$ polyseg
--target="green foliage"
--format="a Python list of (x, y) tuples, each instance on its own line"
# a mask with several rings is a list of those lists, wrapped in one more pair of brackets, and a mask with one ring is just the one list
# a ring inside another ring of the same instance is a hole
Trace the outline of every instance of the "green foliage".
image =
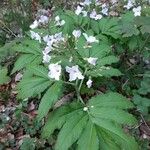
[(34, 139), (30, 138), (24, 138), (23, 141), (22, 146), (21, 144), (20, 150), (31, 150), (35, 149)]
[(137, 106), (138, 111), (142, 113), (144, 116), (148, 116), (149, 112), (150, 104), (150, 99), (142, 97), (138, 95), (135, 95), (133, 99), (134, 102)]
[[(116, 92), (122, 93), (132, 99), (133, 90), (136, 90), (139, 95), (135, 95), (133, 101), (140, 113), (147, 117), (149, 110), (149, 71), (144, 72), (149, 66), (149, 32), (149, 16), (135, 17), (131, 9), (116, 17), (104, 17), (98, 20), (87, 17), (93, 8), (93, 4), (88, 11), (87, 16), (83, 16), (82, 13), (78, 15), (71, 11), (61, 10), (55, 12), (53, 17), (60, 16), (56, 18), (51, 17), (48, 24), (40, 24), (38, 29), (33, 29), (34, 37), (30, 38), (30, 33), (27, 33), (27, 36), (3, 48), (6, 49), (11, 49), (17, 53), (17, 59), (11, 72), (13, 74), (19, 71), (23, 72), (23, 77), (17, 86), (18, 94), (18, 99), (28, 99), (38, 97), (40, 100), (37, 118), (40, 123), (43, 118), (45, 124), (43, 128), (42, 137), (48, 139), (49, 137), (53, 138), (53, 132), (57, 139), (55, 146), (55, 150), (66, 150), (72, 148), (82, 150), (111, 150), (129, 149), (138, 150), (138, 145), (132, 136), (124, 132), (124, 128), (136, 125), (137, 121), (132, 115), (128, 113), (128, 109), (136, 110), (131, 101)], [(145, 72), (141, 85), (139, 79), (138, 74)], [(70, 92), (75, 93), (70, 99), (64, 98)], [(74, 36), (73, 31), (81, 31), (81, 35)], [(56, 25), (57, 20), (60, 24), (63, 20), (65, 25)], [(45, 56), (49, 56), (50, 60), (44, 62)], [(63, 103), (58, 107), (54, 106), (60, 101)], [(54, 77), (60, 72), (59, 80)], [(72, 67), (78, 67), (78, 70), (73, 70)], [(36, 35), (42, 40), (38, 41)], [(78, 76), (75, 80), (70, 78), (76, 78), (73, 76)], [(7, 75), (6, 71), (3, 75)], [(114, 92), (107, 92), (111, 90)], [(98, 10), (97, 5), (96, 10)]]
[(105, 35), (110, 36), (116, 39), (120, 37), (120, 30), (118, 24), (118, 19), (116, 18), (109, 19), (111, 18), (105, 19), (106, 18), (102, 19), (99, 21), (99, 26), (101, 33)]
[(0, 84), (4, 84), (10, 81), (10, 77), (6, 74), (8, 74), (8, 71), (6, 67), (2, 67), (4, 68), (0, 67)]
[[(43, 137), (47, 138), (53, 133), (55, 129), (61, 129), (55, 146), (56, 150), (67, 150), (71, 145), (77, 141), (77, 149), (88, 150), (86, 149), (94, 150), (98, 150), (99, 148), (108, 149), (121, 149), (119, 148), (127, 149), (131, 148), (137, 150), (138, 148), (137, 143), (129, 135), (125, 134), (121, 128), (121, 124), (128, 125), (136, 125), (136, 119), (131, 115), (124, 110), (133, 107), (132, 103), (130, 102), (124, 97), (116, 93), (110, 93), (99, 95), (94, 97), (90, 99), (86, 107), (78, 103), (72, 103), (66, 106), (57, 109), (53, 112), (49, 114), (48, 120), (43, 130)], [(87, 108), (87, 111), (84, 111), (84, 108)]]
[(15, 72), (20, 70), (29, 65), (32, 63), (33, 65), (38, 64), (40, 64), (42, 58), (41, 55), (42, 53), (40, 48), (40, 44), (37, 42), (32, 40), (26, 39), (22, 39), (24, 40), (20, 42), (22, 43), (18, 43), (13, 46), (13, 49), (18, 52), (21, 52), (22, 54), (17, 60), (14, 65), (14, 67), (12, 71), (12, 73), (16, 73)]
[(54, 105), (57, 100), (58, 102), (58, 100), (60, 96), (63, 91), (62, 90), (62, 83), (54, 83), (46, 92), (41, 100), (41, 102), (39, 106), (38, 113), (38, 119), (40, 120), (47, 115), (48, 112), (50, 108)]
[(143, 80), (141, 82), (141, 86), (138, 91), (140, 94), (145, 95), (149, 93), (150, 93), (150, 72), (148, 71), (146, 71), (143, 77)]

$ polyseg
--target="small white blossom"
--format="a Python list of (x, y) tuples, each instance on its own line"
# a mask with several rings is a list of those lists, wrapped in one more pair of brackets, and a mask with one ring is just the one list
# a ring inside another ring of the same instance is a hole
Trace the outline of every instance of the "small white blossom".
[(49, 54), (43, 53), (43, 63), (49, 63), (51, 59), (51, 56), (47, 55)]
[(141, 16), (141, 6), (136, 7), (138, 8), (133, 8), (134, 16)]
[(46, 46), (43, 52), (46, 54), (47, 54), (52, 50), (52, 46)]
[(87, 11), (82, 11), (83, 17), (86, 17), (87, 15)]
[(19, 73), (15, 76), (15, 82), (20, 81), (23, 76), (23, 74)]
[(83, 2), (79, 4), (84, 6), (86, 5), (88, 6), (93, 2), (91, 0), (86, 0)]
[(87, 111), (88, 109), (88, 107), (84, 107), (83, 110), (83, 111)]
[(87, 41), (87, 43), (94, 43), (94, 42), (98, 43), (99, 41), (93, 36), (89, 36), (85, 33), (83, 33), (84, 36)]
[(91, 107), (92, 108), (94, 108), (93, 104)]
[(102, 17), (102, 15), (101, 14), (97, 14), (96, 10), (94, 8), (93, 10), (90, 14), (90, 18), (97, 20), (101, 19)]
[(81, 13), (83, 9), (83, 7), (81, 7), (78, 5), (76, 10), (75, 11), (76, 16), (77, 15), (81, 14)]
[(40, 42), (41, 44), (41, 36), (37, 33), (33, 31), (30, 31), (31, 35), (31, 38)]
[(37, 28), (39, 24), (37, 20), (35, 20), (30, 26), (31, 29), (33, 29)]
[(104, 3), (102, 6), (102, 12), (101, 10), (102, 14), (107, 15), (108, 15), (108, 6)]
[(80, 71), (78, 65), (70, 67), (66, 66), (66, 72), (70, 73), (69, 74), (69, 81), (73, 81), (77, 79), (84, 79), (84, 77)]
[(134, 0), (128, 0), (128, 1), (127, 5), (124, 5), (124, 8), (129, 9), (133, 7), (135, 2)]
[(65, 23), (65, 21), (60, 19), (60, 17), (58, 16), (55, 17), (56, 26), (63, 26)]
[(56, 16), (55, 19), (56, 22), (60, 21), (60, 17), (58, 16)]
[(72, 55), (69, 59), (69, 62), (72, 62), (73, 58)]
[(47, 16), (41, 15), (39, 21), (39, 23), (46, 24), (48, 23), (49, 19)]
[(49, 67), (49, 71), (48, 76), (53, 79), (58, 80), (60, 79), (61, 73), (61, 64), (60, 66), (57, 62), (56, 64), (50, 64)]
[(81, 31), (79, 30), (75, 30), (71, 33), (73, 34), (75, 38), (79, 38), (81, 35)]
[(86, 82), (87, 87), (90, 88), (91, 88), (92, 84), (93, 81), (90, 79)]
[(90, 57), (89, 58), (85, 58), (85, 60), (87, 60), (89, 64), (91, 64), (95, 66), (96, 64), (96, 62), (98, 58)]

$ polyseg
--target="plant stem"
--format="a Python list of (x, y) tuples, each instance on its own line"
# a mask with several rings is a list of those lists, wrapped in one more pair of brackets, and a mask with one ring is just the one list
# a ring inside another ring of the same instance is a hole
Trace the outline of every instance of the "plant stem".
[[(80, 83), (79, 86), (78, 91), (80, 92), (84, 79), (85, 78), (83, 78)], [(86, 73), (88, 69), (86, 68), (83, 75), (85, 76)]]

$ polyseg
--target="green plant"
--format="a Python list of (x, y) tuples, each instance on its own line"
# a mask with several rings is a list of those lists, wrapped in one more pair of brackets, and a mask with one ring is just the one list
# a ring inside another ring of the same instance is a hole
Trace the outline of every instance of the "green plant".
[[(49, 138), (57, 130), (59, 130), (58, 136), (55, 147), (56, 150), (66, 150), (72, 147), (76, 149), (88, 149), (93, 150), (104, 149), (140, 149), (134, 138), (124, 131), (125, 127), (134, 127), (137, 123), (136, 119), (127, 111), (135, 107), (130, 100), (124, 97), (121, 93), (124, 93), (128, 95), (128, 92), (116, 88), (113, 81), (129, 77), (133, 78), (132, 70), (136, 68), (136, 63), (132, 66), (128, 66), (128, 61), (131, 60), (130, 57), (135, 52), (139, 54), (145, 49), (150, 47), (147, 44), (149, 36), (149, 30), (147, 30), (147, 22), (144, 23), (148, 16), (134, 17), (140, 12), (128, 11), (119, 17), (103, 17), (100, 13), (98, 16), (93, 8), (93, 4), (89, 5), (86, 9), (93, 12), (89, 15), (78, 6), (76, 12), (59, 10), (55, 14), (49, 21), (46, 16), (34, 21), (34, 23), (29, 27), (33, 29), (29, 33), (28, 31), (26, 37), (15, 43), (12, 47), (18, 54), (18, 56), (11, 73), (14, 74), (17, 70), (23, 72), (23, 79), (17, 84), (18, 96), (19, 99), (33, 98), (37, 96), (41, 100), (39, 105), (37, 118), (40, 122), (44, 118), (48, 118), (43, 128), (42, 137), (45, 138)], [(57, 104), (63, 99), (60, 99), (71, 92), (75, 93), (71, 99), (63, 102), (58, 107)], [(110, 84), (114, 88), (113, 92), (105, 88), (101, 91), (99, 88), (101, 84), (105, 85)], [(131, 87), (138, 87), (134, 82)], [(37, 26), (42, 26), (44, 24), (44, 28), (37, 28)], [(145, 20), (140, 23), (141, 18)], [(101, 81), (96, 84), (95, 81)], [(140, 68), (137, 72), (141, 72)], [(135, 104), (139, 104), (135, 100)], [(103, 8), (99, 7), (98, 10)], [(90, 88), (92, 89), (90, 93)]]

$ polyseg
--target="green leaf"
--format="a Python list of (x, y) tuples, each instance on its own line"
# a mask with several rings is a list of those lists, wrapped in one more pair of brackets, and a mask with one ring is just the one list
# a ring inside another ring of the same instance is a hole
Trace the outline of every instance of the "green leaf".
[(97, 135), (97, 132), (94, 124), (89, 120), (86, 126), (86, 127), (83, 132), (79, 139), (77, 145), (78, 143), (78, 150), (98, 150), (99, 148), (99, 143)]
[(108, 119), (112, 121), (116, 121), (118, 123), (122, 124), (135, 125), (137, 122), (135, 118), (133, 116), (122, 110), (114, 108), (108, 109), (108, 107), (102, 107), (104, 108), (99, 107), (95, 107), (91, 109), (90, 108), (90, 112), (94, 115), (93, 116), (97, 118)]
[(96, 96), (92, 98), (91, 99), (89, 102), (89, 106), (102, 107), (109, 107), (110, 110), (110, 107), (115, 108), (126, 109), (133, 108), (134, 106), (131, 102), (121, 95), (117, 93), (114, 92), (110, 92), (106, 94), (103, 94)]
[(91, 22), (91, 27), (93, 31), (97, 34), (99, 34), (99, 25), (97, 21), (93, 20), (91, 20), (90, 24)]
[(79, 112), (81, 110), (82, 106), (80, 103), (72, 103), (66, 106), (63, 106), (55, 110), (49, 114), (48, 119), (44, 127), (42, 132), (42, 136), (43, 138), (47, 138), (53, 133), (55, 129), (60, 129), (65, 122), (66, 122), (68, 117), (72, 116)]
[(15, 43), (17, 44), (13, 45), (13, 47), (12, 47), (15, 51), (28, 54), (41, 55), (42, 53), (41, 46), (40, 48), (40, 43), (37, 41), (31, 39), (25, 38), (19, 43)]
[(27, 98), (36, 96), (42, 92), (46, 89), (47, 89), (47, 87), (51, 85), (51, 81), (50, 80), (39, 77), (32, 77), (28, 78), (23, 78), (18, 85), (17, 88), (19, 90), (18, 94), (18, 98), (24, 99)]
[(41, 100), (38, 110), (38, 117), (37, 115), (38, 120), (40, 120), (47, 115), (48, 112), (56, 101), (58, 101), (58, 99), (59, 99), (62, 92), (62, 83), (57, 82), (53, 84), (46, 92)]
[(146, 17), (142, 16), (143, 17), (140, 16), (139, 16), (135, 18), (135, 23), (136, 23), (139, 28), (140, 26), (140, 29), (143, 35), (145, 33), (150, 33), (150, 27), (149, 29), (150, 23), (150, 17), (148, 16), (144, 16)]
[(104, 42), (100, 42), (100, 44), (93, 44), (91, 49), (90, 50), (90, 55), (91, 57), (95, 57), (100, 59), (104, 57), (111, 52), (111, 48), (110, 45), (105, 44)]
[(150, 99), (143, 97), (142, 97), (139, 95), (135, 95), (133, 99), (133, 101), (136, 105), (138, 110), (145, 116), (147, 116), (149, 112), (150, 103)]
[(117, 69), (111, 67), (107, 67), (103, 66), (98, 69), (98, 67), (87, 72), (87, 74), (94, 77), (99, 77), (97, 76), (102, 77), (102, 76), (106, 77), (119, 76), (123, 74)]
[(41, 59), (42, 56), (35, 55), (29, 54), (22, 54), (17, 60), (14, 65), (14, 67), (12, 71), (12, 74), (19, 70), (20, 70), (27, 66), (33, 64), (31, 65), (35, 64), (39, 64), (41, 62), (42, 58)]
[(106, 19), (108, 18), (104, 18), (100, 20), (99, 23), (99, 27), (101, 31), (102, 34), (106, 35), (111, 36), (116, 39), (120, 37), (120, 33), (118, 23), (118, 19), (116, 18), (109, 19), (111, 18)]
[(128, 12), (127, 13), (122, 15), (120, 20), (119, 21), (120, 31), (123, 35), (123, 37), (130, 37), (134, 35), (138, 35), (140, 33), (135, 24), (134, 20), (135, 16), (132, 14), (134, 13)]
[(119, 61), (119, 60), (116, 56), (110, 55), (108, 56), (107, 56), (98, 60), (97, 63), (98, 66), (111, 65), (113, 63), (115, 63)]
[[(125, 133), (123, 129), (122, 130), (122, 125), (135, 125), (136, 119), (131, 115), (127, 113), (126, 109), (133, 108), (133, 104), (120, 94), (111, 92), (110, 93), (99, 95), (94, 97), (90, 99), (86, 106), (82, 106), (81, 104), (75, 102), (57, 109), (50, 113), (50, 115), (48, 119), (48, 123), (46, 123), (46, 127), (44, 127), (44, 135), (49, 136), (53, 133), (55, 129), (60, 129), (55, 147), (56, 150), (66, 150), (70, 148), (74, 143), (77, 143), (77, 149), (82, 150), (99, 150), (99, 147), (105, 150), (110, 150), (108, 149), (118, 150), (123, 149), (127, 150), (131, 148), (130, 147), (134, 150), (139, 150), (138, 146), (133, 137)], [(84, 107), (86, 107), (88, 111), (84, 111)]]
[(58, 136), (58, 137), (55, 148), (57, 150), (67, 150), (80, 136), (86, 124), (86, 122), (88, 118), (88, 116), (82, 111), (78, 113), (77, 113), (73, 116), (70, 117), (72, 118), (68, 118), (67, 122), (65, 124), (62, 128)]
[(4, 84), (10, 81), (10, 77), (8, 76), (7, 75), (8, 71), (6, 67), (2, 68), (0, 68), (0, 84)]

